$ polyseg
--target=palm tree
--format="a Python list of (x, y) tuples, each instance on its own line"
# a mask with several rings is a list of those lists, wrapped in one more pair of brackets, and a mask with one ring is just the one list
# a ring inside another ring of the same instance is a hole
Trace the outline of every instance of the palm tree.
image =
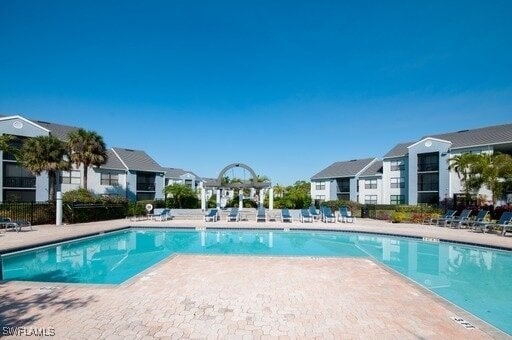
[(274, 189), (274, 193), (275, 197), (283, 197), (283, 194), (284, 196), (286, 190), (285, 189), (284, 187), (278, 184), (277, 184), (272, 188)]
[(471, 166), (478, 161), (479, 155), (471, 153), (463, 153), (465, 154), (460, 154), (453, 157), (449, 160), (449, 169), (452, 169), (456, 172), (464, 187), (464, 190), (466, 202), (469, 202), (470, 192), (472, 188), (470, 178), (474, 175), (471, 171)]
[(2, 134), (0, 137), (0, 151), (7, 152), (11, 152), (12, 150), (11, 144), (14, 138), (12, 135), (6, 134)]
[(68, 154), (65, 143), (53, 136), (40, 136), (28, 139), (24, 143), (21, 149), (19, 162), (27, 169), (37, 176), (46, 171), (49, 177), (49, 200), (55, 200), (55, 196), (57, 183), (57, 172), (70, 170), (71, 166), (67, 159)]
[(491, 191), (492, 195), (493, 204), (496, 204), (504, 190), (506, 183), (509, 183), (512, 178), (512, 156), (496, 152), (492, 154), (483, 153), (478, 155), (470, 166), (472, 175), (467, 180), (467, 185), (474, 189), (479, 190), (483, 185)]
[(91, 166), (99, 166), (105, 164), (107, 160), (106, 146), (102, 137), (93, 131), (87, 131), (81, 128), (69, 133), (68, 138), (68, 146), (69, 148), (71, 161), (78, 167), (83, 164), (84, 168), (83, 175), (83, 188), (87, 190), (88, 185), (88, 168)]

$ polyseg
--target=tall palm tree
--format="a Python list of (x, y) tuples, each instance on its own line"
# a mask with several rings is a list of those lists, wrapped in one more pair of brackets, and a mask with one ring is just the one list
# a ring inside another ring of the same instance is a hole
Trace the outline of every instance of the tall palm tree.
[(27, 139), (24, 143), (20, 151), (19, 158), (20, 163), (27, 169), (37, 176), (46, 171), (49, 177), (49, 200), (55, 200), (57, 181), (57, 171), (66, 171), (70, 169), (70, 164), (67, 160), (68, 153), (65, 143), (53, 136), (39, 136), (33, 138)]
[(93, 131), (87, 131), (81, 128), (68, 134), (68, 143), (71, 161), (78, 167), (83, 164), (84, 168), (83, 175), (83, 188), (87, 190), (88, 186), (88, 169), (92, 166), (99, 166), (105, 164), (107, 161), (107, 157), (106, 146), (102, 137)]

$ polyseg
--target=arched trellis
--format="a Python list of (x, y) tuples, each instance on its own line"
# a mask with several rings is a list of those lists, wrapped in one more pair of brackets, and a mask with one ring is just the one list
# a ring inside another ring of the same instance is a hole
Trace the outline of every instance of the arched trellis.
[[(232, 163), (223, 168), (220, 172), (218, 177), (215, 181), (211, 181), (204, 184), (205, 187), (213, 189), (213, 188), (217, 188), (217, 207), (220, 208), (220, 194), (221, 190), (226, 189), (236, 189), (240, 190), (242, 189), (251, 188), (263, 190), (263, 189), (271, 187), (271, 183), (268, 181), (259, 182), (258, 177), (252, 168), (245, 164), (241, 163)], [(247, 170), (251, 176), (249, 180), (245, 180), (244, 182), (240, 183), (236, 182), (232, 183), (223, 183), (223, 179), (228, 171), (235, 168), (241, 168)], [(206, 197), (203, 190), (202, 199), (202, 207), (204, 211), (206, 204)], [(240, 195), (240, 208), (242, 208), (242, 195)], [(260, 195), (261, 200), (259, 204), (263, 204), (263, 196)], [(270, 201), (273, 202), (273, 196)]]
[[(262, 182), (258, 182), (257, 176), (253, 169), (247, 165), (243, 163), (233, 163), (228, 165), (221, 170), (217, 179), (215, 182), (209, 182), (205, 185), (208, 187), (213, 187), (223, 189), (230, 189), (253, 188), (258, 189), (271, 187), (271, 183), (267, 181)], [(249, 180), (242, 183), (223, 183), (223, 179), (227, 172), (234, 168), (242, 168), (246, 170), (250, 173), (251, 177)]]

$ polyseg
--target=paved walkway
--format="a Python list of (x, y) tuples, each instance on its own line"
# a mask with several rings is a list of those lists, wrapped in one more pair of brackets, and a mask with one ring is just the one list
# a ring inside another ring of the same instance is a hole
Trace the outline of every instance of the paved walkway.
[[(453, 338), (480, 339), (504, 337), (503, 334), (388, 269), (367, 259), (297, 258), (282, 258), (230, 256), (199, 256), (179, 255), (166, 260), (119, 286), (106, 286), (13, 282), (0, 282), (0, 330), (7, 326), (18, 326), (26, 333), (38, 328), (55, 333), (56, 338), (82, 339), (177, 338), (209, 338), (228, 337), (265, 338), (274, 337), (307, 338), (440, 339)], [(0, 250), (66, 238), (133, 225), (209, 227), (260, 227), (274, 228), (291, 227), (325, 228), (399, 234), (448, 239), (466, 242), (489, 244), (512, 248), (512, 238), (437, 227), (406, 224), (397, 225), (378, 221), (358, 219), (355, 224), (293, 223), (218, 222), (208, 223), (199, 221), (133, 222), (123, 220), (67, 226), (37, 226), (35, 231), (1, 233)], [(475, 325), (477, 329), (467, 329), (453, 320), (455, 316), (462, 317)]]

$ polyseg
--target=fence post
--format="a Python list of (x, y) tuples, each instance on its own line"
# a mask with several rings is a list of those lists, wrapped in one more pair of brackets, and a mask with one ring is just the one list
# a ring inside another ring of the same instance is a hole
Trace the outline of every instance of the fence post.
[(73, 201), (71, 205), (71, 223), (74, 224), (75, 222), (75, 201)]
[(30, 223), (33, 224), (35, 223), (34, 218), (34, 202), (32, 201), (30, 205)]
[(56, 225), (58, 226), (62, 225), (62, 192), (60, 191), (59, 190), (56, 194)]

